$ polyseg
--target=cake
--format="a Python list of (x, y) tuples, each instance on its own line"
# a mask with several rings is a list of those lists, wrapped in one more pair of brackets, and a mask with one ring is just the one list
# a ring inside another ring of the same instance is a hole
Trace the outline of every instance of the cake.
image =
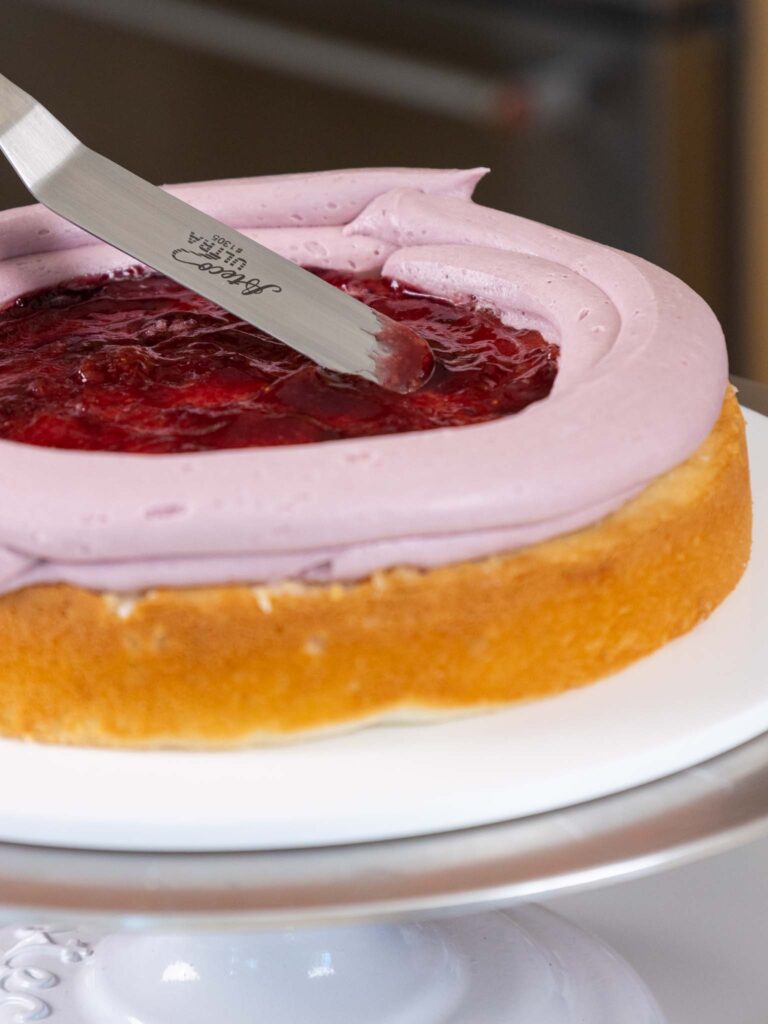
[[(307, 367), (277, 342), (261, 339), (274, 355), (252, 357), (244, 386), (236, 323), (225, 322), (236, 346), (210, 340), (223, 327), (213, 310), (37, 205), (0, 213), (0, 478), (4, 492), (0, 524), (0, 735), (46, 742), (125, 747), (228, 747), (283, 740), (385, 720), (423, 721), (551, 695), (607, 676), (691, 629), (726, 598), (750, 557), (751, 507), (743, 422), (728, 376), (723, 334), (707, 305), (679, 280), (636, 257), (473, 202), (470, 194), (484, 171), (373, 169), (199, 183), (171, 188), (180, 197), (335, 283), (428, 329), (432, 320), (459, 342), (436, 381), (410, 396), (389, 396), (371, 384)], [(232, 256), (208, 239), (189, 239), (210, 260)]]

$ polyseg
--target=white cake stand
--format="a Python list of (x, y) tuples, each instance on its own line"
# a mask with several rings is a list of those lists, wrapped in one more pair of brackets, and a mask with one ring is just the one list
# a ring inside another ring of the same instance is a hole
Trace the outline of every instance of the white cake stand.
[[(0, 931), (0, 1022), (75, 1024), (403, 1024), (663, 1024), (662, 1014), (642, 982), (615, 953), (562, 919), (525, 902), (535, 896), (651, 871), (743, 842), (768, 831), (768, 732), (730, 750), (654, 781), (565, 806), (489, 824), (397, 838), (330, 844), (216, 852), (215, 834), (194, 843), (196, 851), (143, 852), (121, 837), (119, 850), (87, 849), (61, 846), (0, 842), (0, 903), (8, 927)], [(18, 808), (26, 777), (23, 771), (5, 777), (9, 807)], [(19, 818), (3, 834), (18, 838)], [(81, 845), (95, 846), (92, 826)], [(742, 397), (764, 398), (745, 386)], [(505, 910), (484, 909), (502, 903), (515, 905)]]
[[(663, 1024), (663, 1016), (640, 980), (612, 951), (558, 917), (521, 902), (535, 896), (647, 872), (732, 846), (768, 831), (768, 733), (727, 754), (654, 783), (577, 806), (514, 821), (437, 835), (336, 847), (215, 854), (104, 852), (0, 844), (0, 897), (7, 920), (33, 922), (0, 931), (0, 1021), (25, 1024), (50, 1018), (58, 1024), (207, 1024), (220, 1020), (241, 1024), (548, 1024)], [(498, 903), (515, 903), (511, 910), (480, 910)], [(60, 926), (74, 919), (83, 923), (76, 933)]]

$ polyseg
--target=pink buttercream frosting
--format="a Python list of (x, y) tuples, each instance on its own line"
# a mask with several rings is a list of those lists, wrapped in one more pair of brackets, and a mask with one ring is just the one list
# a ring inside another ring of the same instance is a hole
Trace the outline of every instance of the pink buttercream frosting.
[[(0, 591), (55, 580), (118, 593), (165, 585), (190, 585), (242, 581), (257, 584), (286, 580), (353, 580), (394, 565), (431, 567), (517, 548), (595, 522), (692, 453), (710, 432), (720, 410), (727, 379), (726, 350), (718, 323), (706, 304), (682, 282), (643, 260), (534, 222), (475, 205), (469, 197), (483, 171), (373, 169), (214, 182), (171, 187), (175, 194), (305, 266), (383, 273), (440, 296), (473, 296), (516, 326), (531, 324), (561, 346), (559, 370), (551, 396), (513, 416), (474, 426), (306, 445), (173, 455), (142, 455), (59, 450), (0, 441)], [(77, 276), (130, 266), (128, 258), (36, 205), (0, 214), (0, 303)]]

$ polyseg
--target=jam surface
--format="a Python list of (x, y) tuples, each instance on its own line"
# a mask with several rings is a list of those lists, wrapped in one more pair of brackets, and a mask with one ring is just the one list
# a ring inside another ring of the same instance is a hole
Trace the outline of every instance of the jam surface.
[(360, 278), (336, 272), (318, 271), (321, 277), (396, 320), (416, 329), (431, 344), (436, 366), (427, 384), (409, 395), (393, 394), (363, 379), (323, 369), (261, 331), (240, 321), (214, 304), (160, 275), (136, 270), (106, 277), (78, 279), (51, 290), (23, 296), (0, 312), (0, 438), (58, 448), (150, 453), (165, 453), (306, 443), (473, 424), (512, 414), (548, 395), (556, 375), (558, 348), (535, 331), (508, 327), (489, 311), (415, 292), (386, 278)]

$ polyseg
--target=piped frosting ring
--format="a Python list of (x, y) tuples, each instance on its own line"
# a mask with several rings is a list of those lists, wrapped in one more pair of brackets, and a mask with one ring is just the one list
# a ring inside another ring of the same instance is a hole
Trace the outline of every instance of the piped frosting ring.
[[(596, 522), (695, 451), (717, 420), (727, 381), (727, 358), (721, 330), (708, 306), (679, 280), (640, 259), (525, 219), (477, 206), (468, 198), (482, 171), (415, 171), (386, 169), (285, 176), (175, 187), (178, 195), (303, 265), (386, 274), (443, 297), (473, 296), (516, 326), (534, 325), (561, 347), (558, 375), (551, 396), (512, 416), (477, 425), (306, 445), (171, 455), (68, 451), (0, 441), (0, 591), (46, 582), (67, 582), (108, 591), (233, 582), (353, 580), (396, 564), (427, 568), (516, 548)], [(0, 214), (0, 303), (80, 275), (113, 271), (133, 262), (37, 206)]]

